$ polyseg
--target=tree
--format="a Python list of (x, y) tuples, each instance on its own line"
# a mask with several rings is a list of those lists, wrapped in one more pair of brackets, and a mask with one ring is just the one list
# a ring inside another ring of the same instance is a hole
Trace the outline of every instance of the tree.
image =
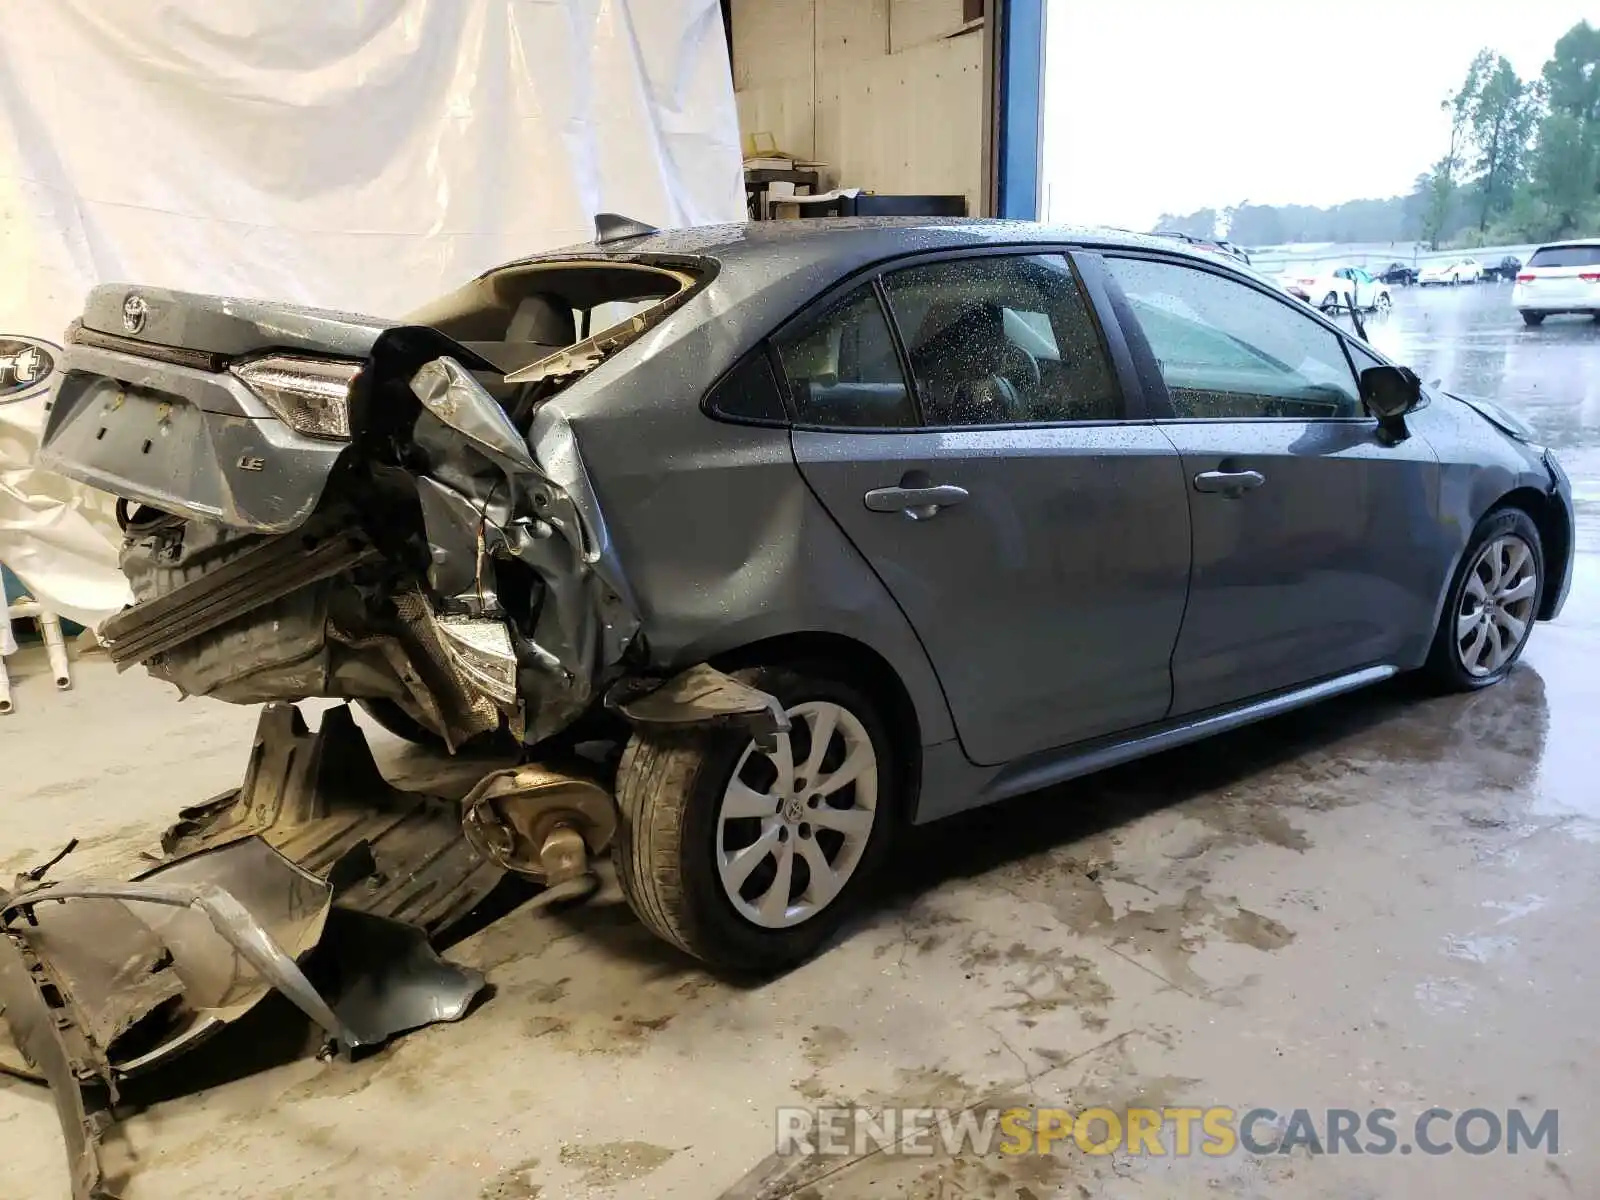
[(1423, 233), (1431, 248), (1436, 251), (1448, 228), (1454, 209), (1458, 178), (1470, 136), (1473, 112), (1485, 81), (1493, 69), (1493, 53), (1486, 48), (1475, 55), (1460, 89), (1444, 98), (1439, 107), (1451, 117), (1450, 137), (1447, 152), (1432, 168), (1428, 189), (1428, 201), (1423, 220)]
[(1600, 177), (1600, 155), (1585, 137), (1584, 123), (1569, 112), (1551, 112), (1541, 124), (1532, 166), (1532, 191), (1548, 207), (1552, 220), (1551, 235), (1560, 236), (1576, 231), (1585, 211), (1595, 204), (1597, 181)]
[(1600, 30), (1583, 21), (1557, 40), (1552, 57), (1542, 69), (1551, 111), (1572, 116), (1587, 127), (1591, 135), (1600, 129)]
[(1181, 233), (1194, 237), (1211, 238), (1217, 236), (1218, 213), (1214, 208), (1203, 208), (1186, 215), (1162, 214), (1155, 227), (1155, 232)]
[(1485, 51), (1473, 65), (1484, 68), (1475, 80), (1469, 73), (1469, 84), (1476, 82), (1477, 90), (1466, 105), (1470, 138), (1476, 152), (1471, 164), (1477, 189), (1479, 232), (1487, 231), (1491, 218), (1510, 210), (1517, 182), (1523, 177), (1524, 159), (1538, 113), (1539, 93), (1523, 82), (1503, 55), (1489, 62)]

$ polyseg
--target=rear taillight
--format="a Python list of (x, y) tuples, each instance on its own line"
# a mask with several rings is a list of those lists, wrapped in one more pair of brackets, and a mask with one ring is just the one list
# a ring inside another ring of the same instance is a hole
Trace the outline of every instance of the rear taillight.
[(1600, 283), (1600, 273), (1594, 272), (1580, 273), (1579, 279), (1585, 282), (1594, 283)]
[(1530, 273), (1521, 273), (1516, 276), (1516, 282), (1523, 283), (1535, 281), (1536, 276)]
[(350, 389), (362, 367), (362, 363), (283, 355), (271, 355), (232, 366), (230, 370), (290, 428), (306, 436), (346, 441), (351, 437), (350, 408)]

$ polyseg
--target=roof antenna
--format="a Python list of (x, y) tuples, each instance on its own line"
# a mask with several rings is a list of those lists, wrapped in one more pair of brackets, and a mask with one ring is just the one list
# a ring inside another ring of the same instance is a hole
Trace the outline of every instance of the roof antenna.
[(661, 232), (658, 228), (634, 219), (619, 214), (606, 212), (595, 214), (595, 242), (603, 245)]

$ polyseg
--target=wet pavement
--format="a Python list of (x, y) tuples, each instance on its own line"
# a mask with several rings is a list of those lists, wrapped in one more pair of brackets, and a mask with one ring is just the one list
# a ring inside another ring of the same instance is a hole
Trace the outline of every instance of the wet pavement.
[[(515, 912), (450, 951), (487, 971), (496, 995), (464, 1023), (423, 1030), (359, 1064), (317, 1063), (282, 1045), (277, 1066), (229, 1079), (273, 1050), (257, 1035), (140, 1088), (115, 1153), (132, 1163), (127, 1200), (229, 1197), (553, 1200), (566, 1197), (881, 1200), (1209, 1197), (1353, 1200), (1430, 1195), (1528, 1200), (1600, 1196), (1600, 1153), (1588, 1133), (1600, 1100), (1594, 1008), (1600, 972), (1600, 786), (1600, 449), (1600, 325), (1555, 321), (1524, 331), (1503, 287), (1397, 293), (1397, 311), (1372, 330), (1373, 341), (1432, 379), (1499, 399), (1559, 447), (1580, 498), (1579, 566), (1566, 614), (1536, 631), (1522, 667), (1503, 685), (1475, 695), (1423, 700), (1403, 686), (1385, 687), (914, 833), (901, 847), (883, 900), (818, 960), (778, 981), (755, 987), (711, 977), (652, 939), (609, 887), (591, 906), (561, 915)], [(125, 859), (182, 804), (235, 784), (255, 714), (198, 700), (179, 705), (146, 678), (87, 659), (72, 693), (54, 694), (39, 662), (19, 662), (18, 711), (0, 730), (0, 872), (41, 858), (71, 829), (97, 861)], [(1398, 1138), (1390, 1152), (1089, 1155), (1069, 1138), (1044, 1155), (860, 1153), (785, 1174), (770, 1158), (780, 1105), (945, 1106), (983, 1117), (1010, 1106), (1272, 1108), (1254, 1134), (1271, 1142), (1296, 1111), (1392, 1109)], [(0, 1079), (0, 1200), (52, 1200), (66, 1193), (54, 1113), (41, 1092)], [(1558, 1115), (1557, 1148), (1428, 1153), (1413, 1135), (1416, 1116), (1432, 1108)], [(392, 770), (420, 781), (448, 769), (389, 740), (382, 753)]]

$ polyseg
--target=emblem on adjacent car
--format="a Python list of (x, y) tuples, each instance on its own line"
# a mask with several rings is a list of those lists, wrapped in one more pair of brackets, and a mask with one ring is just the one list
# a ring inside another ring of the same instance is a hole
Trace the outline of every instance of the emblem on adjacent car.
[(50, 343), (23, 335), (0, 335), (0, 403), (21, 399), (44, 389), (55, 374), (61, 351)]
[(265, 464), (263, 457), (249, 455), (244, 455), (239, 458), (236, 465), (240, 470), (259, 472), (264, 470)]
[(122, 311), (123, 327), (128, 334), (138, 334), (145, 327), (150, 311), (147, 301), (136, 293), (130, 293), (125, 300)]

